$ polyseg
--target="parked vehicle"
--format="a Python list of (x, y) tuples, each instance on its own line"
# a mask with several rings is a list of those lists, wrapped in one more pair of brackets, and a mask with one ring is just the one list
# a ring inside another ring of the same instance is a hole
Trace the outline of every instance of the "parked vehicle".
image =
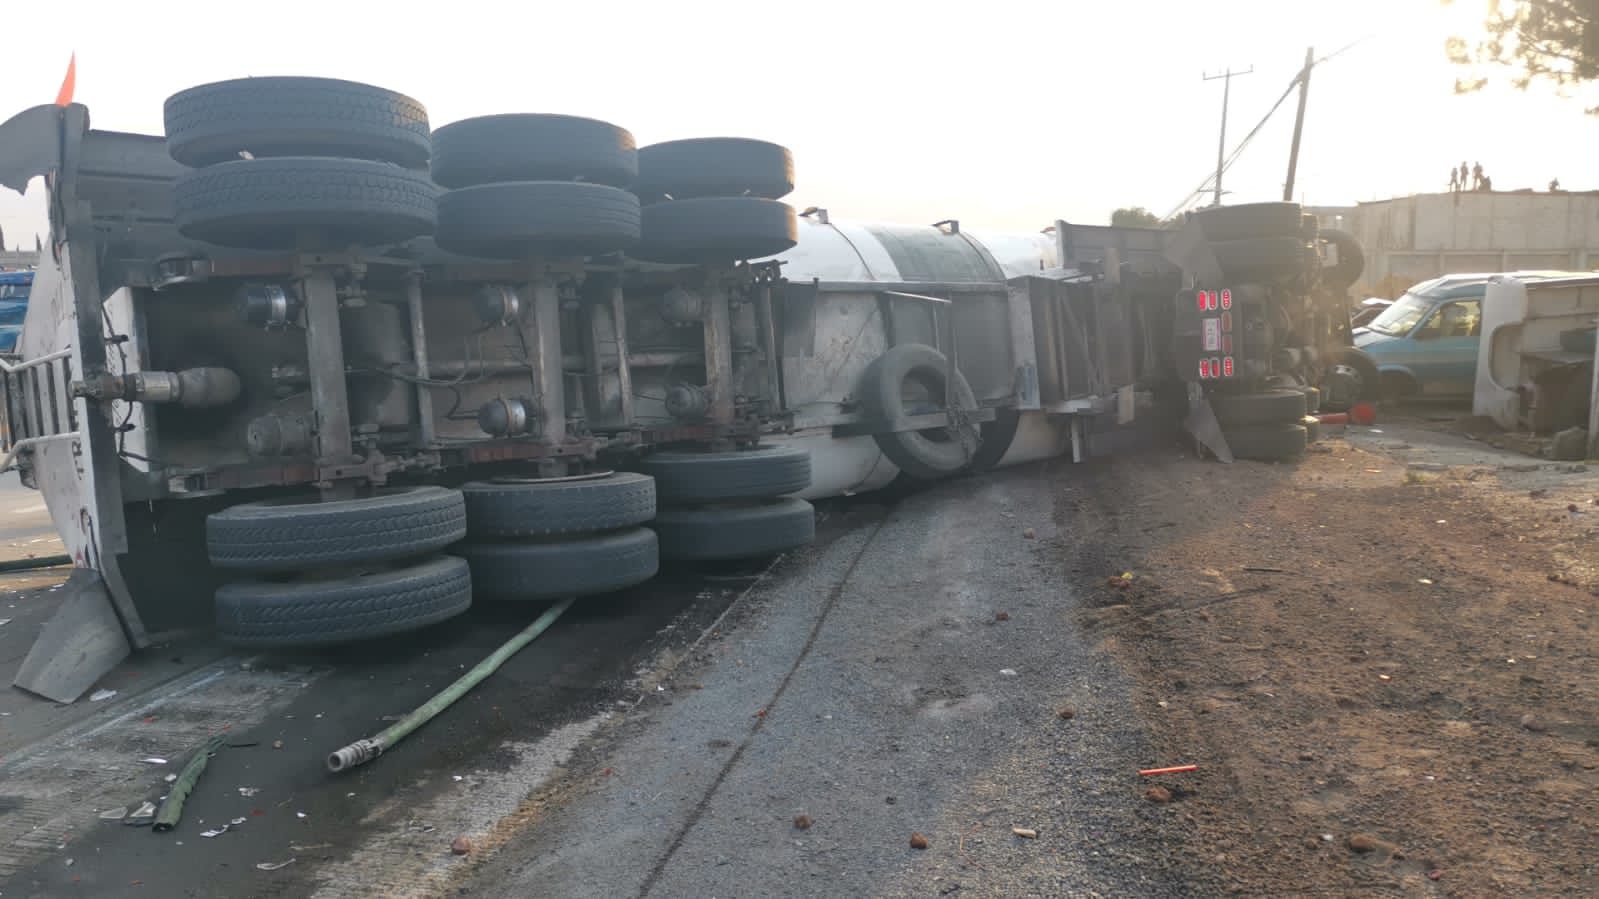
[(789, 151), (764, 141), (711, 137), (635, 148), (631, 133), (611, 124), (566, 116), (517, 114), (472, 118), (431, 131), (421, 103), (378, 87), (324, 79), (266, 77), (199, 86), (167, 99), (165, 137), (90, 130), (84, 106), (37, 106), (0, 125), (0, 184), (17, 185), (51, 171), (53, 257), (43, 261), (22, 339), (21, 361), (3, 368), (10, 434), (1, 463), (41, 490), (69, 551), (114, 608), (101, 643), (142, 646), (178, 631), (210, 625), (239, 646), (313, 646), (424, 628), (482, 602), (530, 602), (616, 590), (653, 577), (659, 561), (767, 557), (813, 539), (812, 498), (875, 489), (898, 479), (925, 481), (1071, 452), (1075, 460), (1113, 449), (1157, 398), (1220, 458), (1290, 458), (1304, 451), (1317, 382), (1336, 398), (1375, 388), (1375, 367), (1349, 346), (1346, 290), (1359, 274), (1359, 247), (1286, 202), (1203, 210), (1176, 231), (1054, 226), (1042, 234), (974, 235), (952, 220), (929, 226), (850, 224), (781, 203), (795, 183)]
[(0, 354), (10, 354), (15, 352), (25, 316), (33, 275), (32, 271), (20, 271), (16, 272), (0, 271)]
[[(1450, 274), (1414, 286), (1369, 323), (1354, 332), (1354, 344), (1376, 360), (1385, 397), (1396, 400), (1413, 397), (1470, 397), (1476, 374), (1482, 319), (1482, 301), (1489, 282), (1500, 275), (1484, 274)], [(1515, 275), (1531, 281), (1559, 273), (1548, 272), (1525, 272)]]
[(1351, 315), (1351, 327), (1356, 328), (1364, 327), (1390, 307), (1392, 306), (1394, 301), (1386, 299), (1372, 297), (1363, 301)]

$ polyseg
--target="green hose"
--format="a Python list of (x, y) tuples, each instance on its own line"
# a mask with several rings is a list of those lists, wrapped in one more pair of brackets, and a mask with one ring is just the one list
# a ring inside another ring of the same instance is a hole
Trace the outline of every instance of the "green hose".
[(574, 598), (567, 598), (557, 603), (537, 618), (534, 622), (457, 680), (414, 711), (373, 737), (361, 739), (330, 754), (326, 763), (329, 771), (338, 773), (373, 760), (451, 705), (551, 626), (573, 604)]
[(219, 734), (212, 737), (190, 760), (169, 788), (167, 797), (163, 800), (154, 818), (152, 830), (156, 832), (165, 832), (174, 829), (181, 818), (186, 801), (213, 754), (221, 748), (226, 735)]

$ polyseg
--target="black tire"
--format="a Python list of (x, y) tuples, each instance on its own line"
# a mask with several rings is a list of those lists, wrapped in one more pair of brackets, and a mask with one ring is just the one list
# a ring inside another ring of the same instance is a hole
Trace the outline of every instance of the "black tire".
[(984, 472), (992, 470), (1002, 459), (1008, 451), (1018, 429), (1021, 412), (1013, 408), (997, 408), (995, 420), (980, 424), (980, 444), (968, 468), (971, 472)]
[(633, 528), (609, 533), (547, 541), (464, 543), (451, 551), (465, 559), (471, 569), (475, 594), (480, 601), (536, 601), (611, 592), (642, 583), (657, 574), (659, 563), (656, 533), (646, 528)]
[(405, 568), (319, 580), (313, 579), (284, 582), (246, 582), (227, 584), (217, 590), (215, 605), (218, 636), (225, 642), (240, 647), (277, 648), (322, 646), (391, 635), (416, 630), (463, 613), (472, 605), (472, 583), (468, 567), (462, 559), (442, 555)]
[(1322, 434), (1322, 426), (1318, 418), (1313, 415), (1307, 415), (1301, 420), (1300, 424), (1305, 428), (1307, 435), (1307, 443), (1313, 444), (1320, 441)]
[(636, 196), (619, 188), (599, 184), (559, 181), (522, 181), (476, 186), (446, 192), (439, 201), (439, 220), (436, 242), (443, 249), (467, 255), (503, 259), (516, 259), (532, 254), (563, 256), (594, 256), (626, 249), (638, 243), (641, 231), (640, 207)]
[(662, 560), (672, 561), (713, 561), (767, 557), (811, 543), (815, 538), (814, 510), (810, 503), (795, 497), (738, 506), (663, 507), (651, 526), (659, 536)]
[(1224, 278), (1236, 281), (1259, 279), (1274, 279), (1308, 274), (1313, 270), (1309, 263), (1314, 258), (1314, 252), (1306, 241), (1291, 233), (1282, 237), (1264, 237), (1212, 242), (1211, 247)]
[(245, 503), (208, 516), (206, 526), (208, 549), (212, 564), (221, 568), (270, 572), (390, 560), (434, 552), (466, 536), (466, 512), (461, 492), (437, 486), (381, 488), (368, 497), (322, 503), (315, 494)]
[(1303, 211), (1299, 204), (1288, 202), (1267, 202), (1205, 209), (1195, 214), (1207, 241), (1221, 242), (1273, 237), (1293, 237), (1301, 232)]
[(810, 451), (788, 447), (762, 447), (746, 451), (701, 453), (672, 451), (657, 452), (643, 458), (638, 465), (639, 470), (654, 478), (658, 502), (683, 504), (771, 498), (801, 492), (810, 486), (812, 478)]
[(1253, 394), (1214, 394), (1208, 398), (1218, 421), (1223, 427), (1242, 425), (1296, 423), (1307, 414), (1306, 396), (1301, 389), (1285, 389)]
[(1344, 347), (1330, 354), (1327, 361), (1329, 372), (1336, 367), (1344, 367), (1352, 371), (1356, 379), (1352, 387), (1346, 384), (1331, 384), (1328, 379), (1332, 375), (1325, 373), (1321, 384), (1323, 391), (1322, 406), (1327, 412), (1346, 412), (1357, 402), (1374, 402), (1381, 399), (1382, 387), (1381, 375), (1377, 364), (1371, 355), (1355, 347)]
[[(864, 372), (857, 393), (864, 413), (872, 419), (888, 422), (915, 412), (907, 409), (903, 393), (906, 383), (916, 384), (933, 405), (945, 409), (946, 381), (950, 374), (948, 360), (933, 347), (920, 344), (905, 344), (892, 348), (873, 361)], [(874, 439), (887, 457), (909, 476), (924, 480), (934, 480), (955, 474), (973, 464), (981, 439), (980, 429), (973, 424), (960, 427), (874, 434)], [(955, 396), (959, 409), (975, 409), (976, 403), (970, 387), (957, 370), (955, 376)]]
[(698, 198), (657, 203), (644, 207), (642, 218), (642, 238), (637, 248), (629, 254), (639, 259), (660, 263), (683, 264), (725, 262), (772, 256), (792, 248), (797, 242), (797, 220), (793, 208), (779, 201), (750, 197)]
[(643, 524), (653, 518), (657, 509), (654, 480), (646, 475), (622, 472), (602, 478), (536, 481), (493, 481), (469, 482), (460, 488), (465, 500), (468, 534), (475, 538), (537, 537), (610, 530)]
[(1307, 429), (1295, 421), (1286, 424), (1256, 425), (1223, 429), (1223, 434), (1235, 458), (1264, 461), (1278, 461), (1299, 457), (1305, 453), (1308, 441)]
[(174, 182), (173, 197), (177, 229), (186, 237), (222, 246), (260, 250), (344, 248), (353, 245), (377, 246), (398, 242), (432, 232), (437, 218), (438, 189), (425, 174), (380, 162), (351, 159), (284, 157), (228, 162), (184, 173)]
[(168, 97), (163, 111), (169, 156), (185, 166), (202, 167), (238, 159), (246, 152), (257, 158), (292, 156), (342, 157), (388, 162), (412, 168), (426, 168), (429, 156), (429, 123), (424, 105), (407, 96), (375, 86), (335, 79), (302, 77), (263, 77), (223, 81), (190, 88)]
[(501, 182), (540, 181), (580, 181), (625, 188), (632, 184), (639, 171), (639, 155), (632, 133), (606, 122), (580, 117), (549, 114), (504, 114), (472, 118), (448, 124), (433, 133), (432, 176), (438, 184), (454, 189)]
[(783, 146), (759, 140), (721, 137), (671, 141), (647, 146), (638, 150), (638, 178), (635, 191), (648, 201), (670, 197), (676, 199), (747, 196), (777, 200), (791, 193), (794, 187), (794, 168), (791, 152)]
[(1336, 291), (1343, 291), (1354, 285), (1360, 278), (1364, 270), (1364, 253), (1358, 241), (1349, 232), (1333, 229), (1327, 229), (1319, 233), (1318, 240), (1336, 247), (1338, 261), (1336, 265), (1322, 269), (1321, 278), (1324, 285)]

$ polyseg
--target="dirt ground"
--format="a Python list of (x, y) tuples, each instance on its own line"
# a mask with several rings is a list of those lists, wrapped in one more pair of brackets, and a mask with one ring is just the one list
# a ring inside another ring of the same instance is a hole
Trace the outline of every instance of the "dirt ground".
[(1599, 472), (1471, 448), (1465, 439), (1434, 448), (1432, 431), (1420, 423), (1409, 438), (1393, 435), (1330, 436), (1300, 465), (1207, 464), (1173, 451), (1120, 460), (1093, 477), (1074, 478), (1058, 503), (1057, 517), (1094, 538), (1074, 545), (1072, 568), (1090, 594), (1080, 613), (1085, 626), (1137, 679), (1136, 699), (1160, 754), (1151, 764), (1198, 764), (1196, 773), (1147, 779), (1166, 788), (1161, 838), (1191, 861), (1189, 883), (1199, 894), (1342, 895), (1356, 892), (1446, 896), (1599, 895), (1599, 660), (1594, 629), (1599, 598)]

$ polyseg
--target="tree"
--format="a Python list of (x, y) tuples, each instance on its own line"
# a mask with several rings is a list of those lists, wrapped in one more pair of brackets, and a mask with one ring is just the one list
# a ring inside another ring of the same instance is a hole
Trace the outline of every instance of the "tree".
[[(1517, 70), (1510, 83), (1523, 90), (1536, 81), (1550, 82), (1562, 93), (1599, 78), (1599, 0), (1500, 0), (1489, 4), (1484, 26), (1486, 36), (1479, 39), (1449, 38), (1445, 47), (1451, 62), (1472, 68), (1472, 76), (1456, 79), (1455, 92), (1466, 93), (1481, 89), (1491, 80), (1484, 71), (1502, 66)], [(1588, 109), (1589, 114), (1599, 113), (1599, 105)]]
[(1159, 217), (1140, 206), (1119, 208), (1114, 210), (1111, 216), (1110, 224), (1115, 227), (1135, 227), (1152, 228), (1159, 227), (1161, 223)]

